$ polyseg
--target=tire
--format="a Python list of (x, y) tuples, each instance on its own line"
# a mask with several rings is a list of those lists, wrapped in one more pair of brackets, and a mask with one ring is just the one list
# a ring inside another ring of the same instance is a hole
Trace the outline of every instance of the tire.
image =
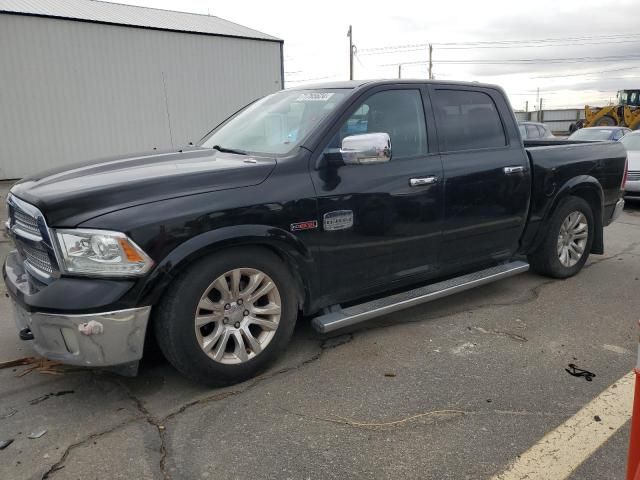
[(615, 126), (617, 125), (616, 121), (612, 116), (606, 115), (597, 120), (595, 123), (595, 126)]
[[(579, 197), (569, 196), (560, 203), (551, 217), (543, 241), (534, 253), (529, 255), (529, 262), (533, 270), (540, 274), (554, 278), (568, 278), (578, 273), (583, 267), (588, 258), (594, 238), (594, 219), (591, 207), (585, 200)], [(568, 230), (565, 228), (570, 222), (570, 216), (578, 221), (577, 225)], [(578, 259), (574, 253), (581, 249), (575, 247), (581, 247), (582, 251)], [(586, 239), (581, 236), (585, 231), (587, 235)], [(573, 237), (574, 248), (569, 240)], [(564, 250), (569, 257), (562, 254)], [(586, 228), (581, 227), (586, 222)], [(559, 238), (562, 233), (563, 239)]]
[[(295, 284), (285, 262), (267, 250), (253, 247), (232, 249), (200, 259), (173, 282), (155, 312), (154, 329), (158, 345), (169, 362), (182, 374), (195, 382), (214, 387), (229, 385), (251, 378), (263, 370), (284, 350), (292, 335), (298, 314), (298, 302)], [(232, 291), (234, 282), (238, 285), (238, 295)], [(254, 342), (249, 342), (248, 335), (253, 336)], [(274, 287), (268, 290), (270, 280)], [(200, 325), (196, 328), (196, 316)], [(258, 297), (262, 291), (268, 292)]]

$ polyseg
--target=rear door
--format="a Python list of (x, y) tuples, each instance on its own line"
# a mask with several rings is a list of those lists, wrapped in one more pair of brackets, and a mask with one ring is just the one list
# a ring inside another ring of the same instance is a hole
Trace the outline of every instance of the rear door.
[[(444, 211), (443, 238), (440, 259), (442, 265), (453, 267), (509, 258), (517, 250), (526, 220), (531, 190), (529, 162), (517, 132), (515, 120), (508, 104), (501, 93), (491, 88), (450, 86), (432, 86), (430, 90), (435, 116), (444, 174)], [(509, 118), (502, 118), (500, 112), (510, 112)]]

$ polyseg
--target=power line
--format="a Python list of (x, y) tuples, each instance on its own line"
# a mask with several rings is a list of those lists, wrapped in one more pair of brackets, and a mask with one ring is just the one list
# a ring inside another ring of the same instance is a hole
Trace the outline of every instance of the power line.
[(290, 80), (286, 80), (286, 83), (298, 83), (310, 81), (322, 80), (334, 78), (340, 76), (339, 74), (336, 74), (327, 76), (319, 77), (302, 79)]
[[(461, 65), (465, 64), (474, 65), (500, 65), (517, 64), (576, 63), (602, 62), (617, 61), (640, 60), (640, 55), (618, 55), (614, 56), (590, 57), (543, 58), (517, 59), (485, 60), (466, 59), (454, 60), (440, 60), (434, 61), (434, 63), (445, 64), (457, 64)], [(413, 62), (401, 62), (406, 65), (415, 64), (424, 64), (429, 62), (421, 61)], [(398, 63), (391, 63), (389, 64), (383, 64), (378, 66), (397, 66)]]
[(603, 41), (587, 42), (555, 43), (529, 44), (517, 44), (497, 45), (489, 46), (491, 45), (467, 46), (440, 46), (439, 50), (454, 50), (477, 49), (502, 49), (509, 48), (507, 49), (520, 48), (543, 48), (567, 46), (603, 45), (613, 44), (634, 43), (640, 43), (640, 40), (636, 39), (636, 40)]
[(640, 68), (638, 65), (633, 67), (629, 67), (604, 70), (592, 72), (586, 72), (570, 74), (558, 75), (552, 75), (529, 77), (532, 79), (559, 78), (564, 77), (585, 76), (589, 75), (606, 73), (622, 71), (635, 69)]
[[(568, 46), (592, 46), (616, 44), (630, 43), (635, 44), (640, 44), (640, 39), (638, 40), (626, 40), (616, 41), (567, 43), (555, 44), (514, 45), (455, 46), (447, 46), (441, 47), (440, 44), (432, 44), (439, 47), (438, 50), (465, 50), (488, 49), (511, 49), (534, 48), (544, 48)], [(414, 44), (412, 45), (402, 45), (386, 47), (381, 47), (378, 49), (362, 49), (360, 55), (381, 55), (420, 51), (427, 48), (429, 44)]]
[[(507, 95), (522, 96), (530, 96), (535, 95), (537, 94), (536, 90), (531, 92), (513, 93), (506, 92), (509, 94)], [(562, 94), (562, 92), (558, 91), (541, 91), (538, 93), (546, 95), (553, 95)]]
[(428, 47), (428, 43), (417, 43), (415, 44), (410, 44), (390, 46), (378, 47), (362, 49), (359, 49), (360, 53), (365, 52), (379, 51), (386, 50), (392, 50), (400, 48), (419, 47)]
[[(588, 45), (594, 45), (608, 43), (631, 43), (638, 40), (630, 40), (630, 38), (636, 38), (640, 37), (640, 33), (630, 33), (628, 34), (618, 34), (594, 36), (561, 37), (551, 38), (520, 40), (471, 41), (467, 42), (449, 42), (431, 43), (435, 46), (442, 47), (443, 49), (466, 48), (516, 48), (519, 44), (523, 49), (522, 45), (537, 46), (548, 46), (546, 45), (531, 45), (534, 44), (545, 44), (559, 46), (574, 45), (573, 42), (582, 42), (575, 45), (584, 45), (586, 41)], [(409, 44), (395, 45), (360, 49), (361, 54), (363, 53), (387, 51), (393, 51), (401, 49), (427, 47), (429, 43), (415, 43)]]
[(548, 43), (574, 41), (606, 39), (614, 39), (634, 37), (640, 37), (640, 33), (629, 33), (627, 34), (618, 34), (594, 36), (568, 37), (562, 37), (538, 39), (520, 40), (508, 40), (486, 41), (453, 42), (434, 43), (434, 45), (440, 46), (459, 45), (475, 45), (498, 44), (519, 44), (542, 43)]

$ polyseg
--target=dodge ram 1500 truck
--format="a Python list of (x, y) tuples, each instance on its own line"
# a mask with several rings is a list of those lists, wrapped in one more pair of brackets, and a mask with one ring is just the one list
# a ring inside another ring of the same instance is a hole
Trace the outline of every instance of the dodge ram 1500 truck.
[(190, 379), (211, 385), (230, 384), (253, 376), (284, 351), (298, 318), (310, 317), (316, 330), (326, 332), (532, 269), (555, 278), (570, 277), (580, 271), (590, 253), (603, 254), (603, 228), (620, 215), (627, 155), (621, 143), (523, 142), (505, 92), (492, 85), (435, 81), (362, 81), (289, 89), (258, 99), (217, 126), (195, 147), (99, 160), (46, 172), (18, 182), (9, 192), (7, 230), (16, 247), (4, 264), (3, 274), (14, 308), (20, 336), (45, 357), (76, 365), (119, 368), (122, 372), (135, 373), (149, 332), (172, 365)]

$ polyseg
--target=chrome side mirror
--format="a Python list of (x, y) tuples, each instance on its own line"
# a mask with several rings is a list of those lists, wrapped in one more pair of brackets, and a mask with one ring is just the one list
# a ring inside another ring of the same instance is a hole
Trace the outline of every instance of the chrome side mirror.
[(391, 159), (392, 153), (390, 136), (386, 133), (369, 133), (357, 135), (348, 136), (343, 139), (340, 151), (344, 164), (349, 165), (374, 164), (387, 162)]

